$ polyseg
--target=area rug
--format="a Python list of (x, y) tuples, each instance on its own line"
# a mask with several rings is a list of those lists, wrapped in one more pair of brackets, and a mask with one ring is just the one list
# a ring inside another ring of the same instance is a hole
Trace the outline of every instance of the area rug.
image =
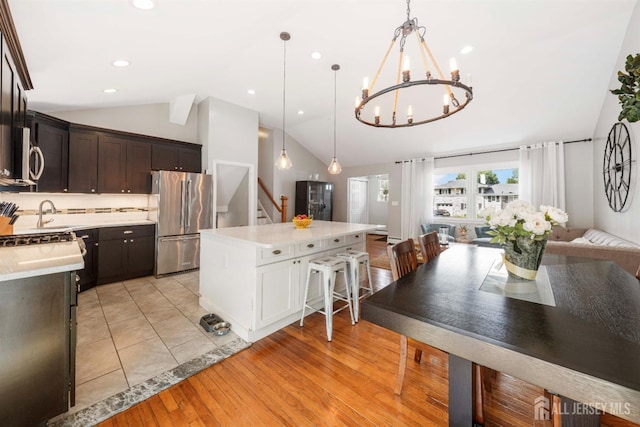
[(370, 266), (373, 267), (389, 270), (391, 270), (389, 259), (387, 255), (382, 255), (384, 256), (373, 257), (375, 258), (370, 259)]
[(187, 378), (249, 347), (252, 344), (238, 338), (226, 344), (201, 356), (119, 393), (79, 411), (49, 422), (48, 427), (83, 427), (97, 424), (117, 414)]

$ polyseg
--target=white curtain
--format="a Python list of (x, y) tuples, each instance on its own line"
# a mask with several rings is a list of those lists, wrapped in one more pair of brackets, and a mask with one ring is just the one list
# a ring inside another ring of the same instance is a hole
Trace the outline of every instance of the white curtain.
[(433, 210), (433, 187), (434, 157), (424, 159), (414, 159), (404, 162), (402, 166), (402, 192), (401, 215), (401, 239), (415, 238), (421, 234), (420, 224), (430, 222)]
[(554, 206), (565, 211), (565, 175), (564, 146), (563, 142), (546, 142), (527, 146), (520, 146), (519, 184), (519, 198), (529, 202), (537, 209), (542, 205)]

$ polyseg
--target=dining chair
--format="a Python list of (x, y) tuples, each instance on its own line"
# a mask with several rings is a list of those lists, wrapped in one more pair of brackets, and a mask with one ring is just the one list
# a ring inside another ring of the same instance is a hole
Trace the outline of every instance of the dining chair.
[[(416, 250), (412, 238), (407, 239), (392, 246), (388, 246), (387, 250), (391, 266), (392, 278), (395, 281), (411, 272), (418, 267)], [(482, 367), (473, 363), (474, 391), (474, 421), (481, 425), (484, 423), (483, 411), (483, 396)], [(437, 232), (433, 232), (420, 236), (419, 241), (422, 254), (425, 264), (440, 254), (440, 247)], [(400, 341), (399, 364), (394, 394), (399, 396), (402, 392), (403, 385), (406, 368), (408, 348), (408, 336), (400, 334)], [(418, 347), (431, 347), (426, 344), (413, 340), (412, 343), (416, 348), (414, 356), (414, 361), (420, 364), (422, 356), (422, 350)], [(428, 252), (427, 248), (431, 245), (430, 240), (435, 238), (435, 242), (437, 251), (432, 249)], [(434, 237), (426, 237), (432, 234)], [(423, 242), (429, 239), (429, 242)]]
[(636, 277), (639, 281), (640, 279), (640, 266), (639, 266), (637, 271), (636, 273)]
[(408, 239), (391, 246), (387, 246), (387, 250), (391, 267), (392, 277), (394, 281), (403, 276), (416, 269), (418, 265), (417, 256), (413, 239), (409, 238)]
[(439, 255), (441, 250), (440, 249), (439, 237), (437, 232), (433, 231), (419, 236), (419, 244), (423, 259), (425, 263)]

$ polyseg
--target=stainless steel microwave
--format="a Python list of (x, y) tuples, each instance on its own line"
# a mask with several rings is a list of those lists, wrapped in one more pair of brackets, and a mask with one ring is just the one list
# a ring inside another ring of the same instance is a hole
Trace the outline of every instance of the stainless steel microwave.
[(44, 156), (40, 148), (32, 144), (30, 138), (30, 128), (19, 128), (15, 144), (15, 157), (14, 171), (3, 170), (0, 174), (0, 185), (15, 185), (22, 186), (35, 185), (42, 174), (44, 170), (45, 161)]

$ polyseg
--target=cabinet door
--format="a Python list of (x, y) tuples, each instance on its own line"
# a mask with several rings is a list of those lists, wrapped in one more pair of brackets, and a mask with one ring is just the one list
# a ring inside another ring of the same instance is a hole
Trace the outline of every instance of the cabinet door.
[(131, 275), (141, 276), (145, 275), (152, 274), (154, 266), (155, 244), (155, 236), (142, 236), (128, 239), (127, 245), (128, 255), (128, 274)]
[(68, 186), (69, 192), (76, 193), (96, 193), (98, 188), (98, 134), (82, 133), (71, 131), (69, 139), (69, 161)]
[(142, 142), (127, 141), (127, 148), (126, 175), (126, 187), (127, 193), (148, 194), (151, 192), (151, 144)]
[(260, 267), (257, 269), (256, 304), (256, 308), (255, 329), (259, 329), (276, 321), (280, 320), (296, 311), (299, 282), (300, 269), (300, 265), (297, 260), (288, 260)]
[(13, 110), (12, 101), (12, 91), (14, 78), (14, 74), (10, 59), (8, 55), (8, 50), (3, 39), (2, 44), (2, 55), (0, 85), (0, 176), (3, 169), (8, 169), (11, 173), (13, 178), (14, 164), (12, 142), (12, 114)]
[(180, 171), (190, 172), (201, 173), (202, 168), (201, 153), (201, 148), (185, 148), (181, 148), (179, 153), (180, 163)]
[(39, 178), (37, 188), (39, 192), (68, 192), (68, 165), (69, 135), (67, 129), (62, 129), (36, 120), (34, 124), (34, 133), (36, 145), (41, 149), (45, 159), (45, 165), (42, 176)]
[(125, 140), (101, 135), (98, 144), (98, 192), (103, 193), (124, 193), (126, 190), (127, 145)]
[(128, 269), (127, 239), (114, 239), (112, 240), (100, 240), (99, 244), (98, 261), (98, 284), (108, 283), (110, 278), (125, 275)]
[(170, 171), (179, 170), (179, 152), (178, 147), (163, 143), (154, 143), (152, 146), (152, 170), (166, 170)]

